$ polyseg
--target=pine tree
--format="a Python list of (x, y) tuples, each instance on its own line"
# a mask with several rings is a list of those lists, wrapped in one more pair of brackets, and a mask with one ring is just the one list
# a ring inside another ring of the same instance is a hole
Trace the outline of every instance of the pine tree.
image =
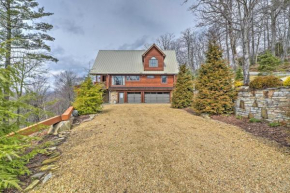
[(208, 48), (208, 52), (206, 54), (206, 63), (202, 65), (199, 71), (199, 75), (197, 81), (196, 87), (199, 91), (197, 96), (193, 102), (193, 108), (197, 113), (220, 114), (228, 114), (233, 112), (234, 103), (234, 99), (236, 95), (233, 85), (233, 74), (230, 68), (222, 58), (222, 51), (213, 39), (209, 44)]
[(193, 85), (191, 72), (189, 70), (186, 66), (187, 65), (181, 65), (180, 68), (177, 78), (177, 80), (174, 91), (173, 92), (172, 103), (172, 107), (175, 108), (183, 108), (190, 107), (192, 102), (193, 96)]
[[(0, 4), (0, 39), (2, 50), (4, 53), (0, 58), (0, 66), (7, 69), (6, 76), (8, 80), (5, 84), (3, 92), (3, 99), (7, 101), (6, 105), (11, 99), (10, 91), (14, 88), (20, 88), (15, 85), (11, 85), (11, 76), (16, 73), (9, 70), (17, 70), (16, 65), (25, 60), (33, 61), (41, 63), (48, 61), (52, 61), (56, 62), (57, 60), (49, 54), (51, 48), (47, 45), (47, 41), (54, 41), (54, 38), (46, 33), (54, 27), (46, 22), (38, 22), (42, 18), (53, 14), (45, 12), (43, 7), (39, 7), (39, 3), (35, 0), (2, 0)], [(8, 126), (9, 124), (9, 113), (4, 117), (3, 122)]]
[(236, 72), (235, 80), (238, 81), (243, 81), (244, 76), (243, 78), (242, 68), (241, 70), (240, 66)]
[(94, 85), (90, 77), (88, 77), (80, 86), (80, 87), (75, 89), (76, 97), (76, 99), (73, 105), (80, 115), (89, 114), (93, 114), (98, 112), (101, 111), (102, 107), (103, 99), (103, 86), (102, 84), (98, 84)]

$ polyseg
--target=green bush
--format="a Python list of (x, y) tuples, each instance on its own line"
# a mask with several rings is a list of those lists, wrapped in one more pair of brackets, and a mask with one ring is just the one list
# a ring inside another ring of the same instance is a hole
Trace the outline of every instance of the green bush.
[(234, 88), (233, 81), (233, 75), (232, 71), (222, 57), (222, 51), (219, 46), (214, 40), (209, 43), (208, 51), (206, 54), (206, 63), (201, 66), (198, 77), (196, 83), (196, 87), (199, 92), (197, 96), (194, 98), (193, 105), (193, 109), (196, 113), (217, 114), (229, 114), (233, 112), (234, 106), (234, 100), (236, 97), (236, 92)]
[(236, 71), (235, 77), (235, 81), (243, 81), (243, 77), (244, 79), (243, 74), (243, 73), (241, 68), (237, 68), (239, 69)]
[(26, 165), (29, 161), (39, 153), (46, 154), (46, 150), (36, 148), (28, 153), (24, 154), (25, 150), (30, 146), (30, 142), (31, 138), (21, 136), (11, 137), (8, 138), (3, 135), (0, 139), (0, 192), (8, 188), (15, 188), (21, 191), (20, 182), (18, 178), (21, 175), (29, 175), (30, 172)]
[(248, 121), (251, 123), (257, 123), (262, 122), (260, 119), (252, 118)]
[(88, 77), (80, 86), (80, 87), (75, 89), (76, 97), (76, 99), (73, 105), (80, 115), (91, 114), (93, 114), (101, 111), (102, 110), (103, 96), (103, 85), (101, 84), (96, 84), (94, 85), (91, 79), (91, 78)]
[(258, 57), (258, 63), (259, 65), (258, 70), (264, 72), (270, 72), (275, 70), (281, 63), (280, 59), (274, 56), (268, 51), (263, 54), (259, 56)]
[(284, 86), (290, 86), (290, 77), (289, 77), (284, 81), (283, 85), (284, 83)]
[(278, 127), (282, 125), (278, 122), (273, 122), (268, 124), (270, 125), (268, 126), (273, 127)]
[(258, 77), (254, 79), (254, 80), (250, 82), (250, 85), (249, 85), (251, 89), (263, 89), (267, 88), (283, 86), (283, 82), (278, 78), (274, 76), (260, 76), (262, 77)]
[(181, 65), (180, 68), (177, 78), (177, 81), (173, 92), (172, 103), (172, 107), (175, 108), (183, 108), (190, 107), (193, 99), (193, 83), (192, 81), (193, 77), (190, 72), (186, 65)]

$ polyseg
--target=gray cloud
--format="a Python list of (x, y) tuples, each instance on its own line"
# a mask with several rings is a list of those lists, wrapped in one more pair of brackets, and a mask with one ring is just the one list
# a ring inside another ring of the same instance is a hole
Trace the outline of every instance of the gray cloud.
[(117, 49), (119, 50), (132, 50), (139, 49), (144, 46), (147, 42), (148, 36), (145, 35), (143, 36), (132, 43), (130, 44), (126, 43), (122, 45)]
[(84, 30), (81, 26), (77, 25), (77, 23), (73, 20), (63, 19), (59, 19), (55, 25), (54, 24), (54, 29), (60, 29), (65, 31), (66, 32), (78, 35), (83, 35), (85, 34)]
[(65, 70), (71, 70), (81, 75), (85, 74), (87, 69), (91, 66), (99, 50), (104, 49), (144, 49), (144, 44), (151, 43), (159, 36), (166, 33), (173, 33), (177, 36), (186, 28), (194, 26), (193, 16), (187, 9), (189, 5), (181, 6), (182, 0), (109, 0), (104, 1), (98, 0), (38, 0), (40, 6), (44, 6), (46, 11), (54, 13), (54, 15), (44, 18), (44, 21), (52, 24), (56, 28), (48, 33), (57, 40), (48, 44), (52, 47), (52, 55), (59, 59), (58, 63), (51, 63), (45, 64), (52, 74), (56, 74)]

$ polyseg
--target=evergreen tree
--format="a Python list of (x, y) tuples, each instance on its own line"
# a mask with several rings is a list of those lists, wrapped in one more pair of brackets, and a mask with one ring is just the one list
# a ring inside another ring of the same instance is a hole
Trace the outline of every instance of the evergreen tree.
[(258, 70), (262, 72), (271, 72), (275, 70), (281, 63), (280, 59), (273, 55), (271, 52), (267, 51), (265, 53), (259, 56), (258, 57), (258, 61), (259, 65)]
[(222, 58), (222, 51), (218, 45), (217, 45), (216, 41), (213, 40), (209, 42), (208, 51), (206, 54), (206, 63), (202, 65), (199, 71), (199, 75), (197, 81), (196, 87), (199, 91), (197, 96), (193, 102), (193, 108), (197, 113), (220, 114), (227, 114), (233, 112), (234, 103), (234, 99), (236, 95), (233, 85), (233, 76), (232, 72), (230, 68)]
[[(3, 100), (10, 101), (11, 91), (15, 92), (12, 88), (17, 89), (21, 88), (11, 84), (15, 83), (15, 80), (11, 81), (12, 75), (16, 74), (15, 70), (17, 70), (17, 65), (25, 60), (34, 61), (40, 63), (47, 61), (58, 61), (49, 54), (51, 48), (45, 43), (48, 41), (52, 41), (55, 39), (48, 35), (47, 31), (51, 30), (53, 26), (47, 23), (38, 21), (42, 18), (53, 14), (44, 12), (44, 8), (39, 6), (38, 2), (35, 0), (2, 0), (0, 4), (0, 38), (2, 49), (4, 53), (2, 57), (0, 57), (0, 67), (7, 69), (6, 74), (7, 81), (5, 83), (3, 93)], [(3, 119), (3, 123), (9, 126), (9, 113)], [(5, 105), (10, 103), (8, 102), (3, 104)], [(12, 69), (15, 72), (11, 72)], [(18, 114), (22, 114), (19, 111)], [(4, 108), (9, 108), (9, 106)]]
[(89, 114), (93, 114), (98, 112), (101, 111), (102, 107), (103, 99), (103, 86), (102, 84), (98, 84), (94, 85), (90, 77), (88, 77), (80, 86), (80, 87), (75, 89), (76, 99), (73, 105), (80, 115)]
[(175, 108), (185, 108), (191, 106), (192, 101), (193, 97), (193, 85), (191, 72), (189, 70), (186, 66), (187, 65), (181, 65), (180, 68), (177, 78), (177, 80), (174, 91), (173, 92), (172, 103), (172, 107)]
[(241, 70), (240, 66), (236, 72), (235, 80), (238, 81), (243, 81), (244, 76), (243, 78), (242, 68)]

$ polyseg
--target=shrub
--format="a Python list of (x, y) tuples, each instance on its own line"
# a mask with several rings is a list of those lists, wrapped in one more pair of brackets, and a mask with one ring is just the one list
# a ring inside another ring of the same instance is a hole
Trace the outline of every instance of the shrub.
[(185, 108), (191, 106), (191, 105), (193, 98), (193, 85), (191, 72), (189, 70), (186, 66), (187, 65), (181, 65), (180, 68), (177, 78), (177, 81), (173, 92), (172, 103), (172, 107), (175, 108)]
[(101, 111), (102, 107), (103, 99), (103, 86), (102, 84), (98, 84), (94, 85), (90, 77), (88, 77), (80, 86), (80, 87), (75, 89), (76, 96), (76, 100), (73, 104), (74, 108), (78, 110), (79, 115), (89, 114), (93, 114)]
[(260, 119), (252, 118), (248, 121), (250, 121), (250, 123), (257, 123), (262, 122)]
[(243, 82), (241, 81), (235, 81), (234, 87), (235, 86), (237, 88), (243, 86)]
[(275, 70), (281, 63), (280, 59), (274, 56), (268, 51), (263, 54), (259, 56), (258, 57), (258, 61), (259, 65), (258, 70), (264, 72), (270, 72)]
[(243, 81), (243, 75), (242, 70), (243, 69), (239, 68), (238, 69), (236, 72), (235, 81)]
[(284, 81), (283, 85), (284, 83), (284, 86), (290, 86), (290, 77), (289, 77)]
[(236, 96), (236, 92), (233, 86), (233, 74), (230, 68), (222, 58), (222, 51), (218, 45), (214, 40), (209, 43), (208, 51), (206, 54), (206, 63), (202, 65), (199, 71), (199, 75), (196, 83), (196, 87), (199, 91), (198, 95), (194, 99), (193, 104), (193, 108), (196, 113), (217, 114), (229, 114), (233, 112), (234, 100)]
[(23, 154), (30, 145), (30, 138), (21, 136), (11, 137), (7, 138), (2, 136), (0, 139), (0, 193), (5, 189), (10, 188), (15, 188), (21, 191), (20, 182), (18, 178), (21, 175), (29, 175), (30, 172), (26, 165), (29, 161), (38, 154), (47, 154), (47, 150), (36, 148), (26, 154)]
[(268, 124), (270, 125), (268, 126), (273, 127), (277, 127), (282, 125), (278, 122), (273, 122)]
[(250, 82), (250, 85), (249, 85), (251, 89), (262, 89), (274, 87), (278, 87), (283, 85), (281, 80), (278, 78), (274, 76), (265, 76), (263, 77), (258, 77), (254, 79), (254, 80)]

